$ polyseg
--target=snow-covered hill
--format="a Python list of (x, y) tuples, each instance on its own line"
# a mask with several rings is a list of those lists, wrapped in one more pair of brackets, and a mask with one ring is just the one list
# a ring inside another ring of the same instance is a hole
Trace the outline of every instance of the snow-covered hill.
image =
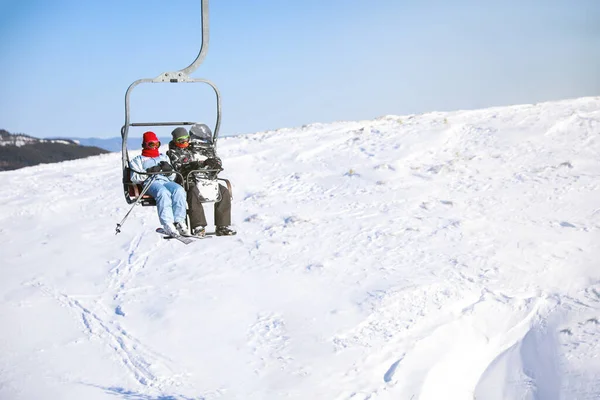
[(234, 187), (234, 222), (240, 233), (236, 237), (207, 239), (189, 245), (163, 240), (153, 231), (158, 225), (155, 208), (137, 208), (118, 236), (114, 227), (128, 209), (122, 195), (119, 153), (0, 173), (0, 237), (2, 260), (0, 271), (0, 399), (417, 399), (421, 400), (590, 399), (600, 398), (600, 197), (600, 97), (540, 104), (409, 116), (387, 116), (371, 121), (318, 124), (220, 140), (219, 152)]

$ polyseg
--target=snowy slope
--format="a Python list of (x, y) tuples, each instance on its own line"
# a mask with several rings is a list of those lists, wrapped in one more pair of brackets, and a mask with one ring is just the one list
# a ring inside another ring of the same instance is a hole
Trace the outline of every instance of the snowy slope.
[(234, 187), (233, 218), (239, 236), (204, 240), (187, 246), (162, 239), (153, 231), (158, 225), (155, 208), (137, 208), (117, 237), (113, 230), (128, 208), (122, 196), (119, 153), (0, 173), (0, 241), (2, 254), (0, 292), (0, 399), (426, 399), (595, 399), (600, 397), (600, 198), (600, 98), (585, 98), (551, 103), (324, 124), (221, 139), (219, 152)]

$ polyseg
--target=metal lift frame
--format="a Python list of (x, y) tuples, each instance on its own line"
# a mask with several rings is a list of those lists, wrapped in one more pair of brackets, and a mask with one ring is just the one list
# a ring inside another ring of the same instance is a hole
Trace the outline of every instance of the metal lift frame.
[[(125, 195), (128, 204), (134, 203), (139, 199), (136, 197), (132, 197), (129, 192), (131, 184), (129, 176), (131, 170), (127, 146), (128, 131), (130, 127), (134, 127), (177, 126), (189, 126), (198, 123), (189, 121), (177, 122), (131, 122), (130, 113), (130, 95), (134, 88), (143, 83), (201, 83), (208, 84), (213, 90), (216, 96), (217, 110), (216, 121), (213, 133), (213, 146), (216, 147), (221, 121), (221, 98), (220, 93), (215, 84), (208, 80), (204, 79), (193, 78), (188, 75), (194, 72), (205, 59), (208, 49), (209, 37), (208, 0), (201, 0), (201, 12), (202, 40), (199, 53), (195, 60), (186, 68), (172, 72), (165, 72), (154, 78), (145, 78), (134, 81), (128, 88), (125, 95), (125, 123), (121, 129), (122, 145), (122, 158), (123, 180)], [(141, 205), (154, 205), (154, 202), (146, 202), (142, 201)], [(133, 171), (143, 175), (149, 175), (144, 171)]]

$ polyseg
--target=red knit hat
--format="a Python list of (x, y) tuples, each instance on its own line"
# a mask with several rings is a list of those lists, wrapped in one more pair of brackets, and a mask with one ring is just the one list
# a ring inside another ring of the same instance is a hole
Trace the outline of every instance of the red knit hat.
[(148, 131), (143, 134), (143, 143), (154, 142), (160, 141), (159, 140), (155, 133), (151, 131)]

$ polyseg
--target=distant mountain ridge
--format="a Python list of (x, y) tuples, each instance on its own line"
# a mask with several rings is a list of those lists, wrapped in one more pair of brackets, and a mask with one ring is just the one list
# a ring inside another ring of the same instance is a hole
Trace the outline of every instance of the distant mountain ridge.
[(57, 139), (41, 139), (37, 138), (24, 134), (12, 134), (5, 130), (0, 129), (0, 146), (14, 146), (21, 147), (21, 146), (39, 143), (60, 143), (70, 145), (79, 145), (76, 141), (69, 139), (55, 138)]
[(100, 147), (82, 145), (75, 140), (59, 138), (51, 139), (40, 139), (24, 134), (12, 134), (4, 129), (0, 129), (0, 171), (12, 170), (44, 163), (52, 163), (88, 157), (110, 152)]
[[(83, 146), (87, 146), (96, 147), (106, 150), (110, 152), (121, 152), (122, 146), (122, 141), (121, 137), (103, 138), (80, 138), (70, 137), (67, 139), (77, 143)], [(141, 148), (142, 137), (129, 137), (127, 141), (127, 148), (132, 150)], [(171, 139), (170, 137), (166, 138), (159, 138), (162, 144), (168, 143)]]

